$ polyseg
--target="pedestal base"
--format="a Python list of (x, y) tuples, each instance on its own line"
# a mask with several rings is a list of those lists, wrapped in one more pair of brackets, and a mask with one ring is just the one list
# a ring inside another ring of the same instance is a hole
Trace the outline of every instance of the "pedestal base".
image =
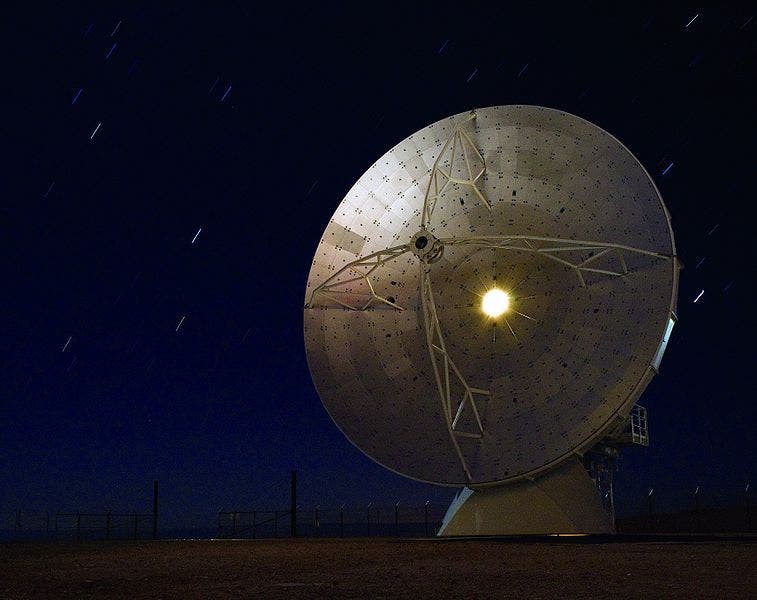
[(586, 533), (615, 533), (612, 512), (604, 508), (597, 488), (577, 457), (567, 461), (557, 468), (535, 479), (497, 487), (476, 489), (463, 488), (448, 509), (437, 536), (457, 536)]

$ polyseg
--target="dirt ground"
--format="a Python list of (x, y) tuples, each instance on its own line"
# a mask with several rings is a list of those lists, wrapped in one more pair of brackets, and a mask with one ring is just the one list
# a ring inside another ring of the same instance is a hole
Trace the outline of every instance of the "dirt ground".
[(8, 543), (0, 545), (0, 598), (10, 598), (462, 598), (757, 598), (757, 543), (741, 542), (524, 543), (473, 540), (465, 541), (354, 539), (286, 540), (201, 541)]

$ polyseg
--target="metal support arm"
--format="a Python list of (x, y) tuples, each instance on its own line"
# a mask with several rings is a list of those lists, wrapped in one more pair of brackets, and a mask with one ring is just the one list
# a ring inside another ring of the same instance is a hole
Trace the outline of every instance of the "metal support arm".
[[(628, 274), (624, 253), (634, 253), (665, 260), (672, 260), (673, 256), (614, 243), (578, 240), (522, 235), (507, 235), (505, 236), (477, 236), (449, 238), (440, 240), (445, 246), (466, 245), (531, 252), (536, 253), (573, 269), (579, 280), (581, 286), (585, 287), (584, 273), (595, 273), (613, 276), (620, 276)], [(591, 266), (598, 258), (614, 256), (618, 261), (618, 269), (598, 268)], [(588, 257), (579, 261), (565, 258), (559, 254), (571, 251), (579, 251), (591, 253)]]
[[(434, 374), (446, 424), (452, 441), (466, 478), (471, 481), (471, 473), (459, 444), (458, 438), (473, 438), (480, 439), (483, 435), (484, 431), (474, 395), (490, 395), (489, 391), (470, 386), (449, 355), (447, 351), (434, 299), (431, 280), (427, 265), (420, 263), (421, 301), (424, 320), (424, 329)], [(476, 425), (476, 430), (471, 432), (458, 429), (460, 419), (466, 406), (470, 406)], [(464, 388), (462, 399), (455, 399), (453, 404), (451, 378), (456, 378)]]
[[(469, 186), (487, 208), (492, 208), (478, 186), (478, 180), (485, 174), (486, 165), (485, 161), (464, 128), (466, 124), (476, 118), (475, 110), (468, 117), (458, 125), (448, 139), (434, 162), (428, 187), (425, 194), (421, 221), (421, 229), (428, 228), (433, 212), (440, 197), (452, 183)], [(467, 174), (467, 178), (454, 177), (456, 168)], [(450, 158), (446, 171), (443, 164), (446, 157)], [(462, 165), (460, 159), (459, 154), (462, 158)]]
[[(389, 261), (397, 258), (412, 249), (408, 243), (404, 245), (388, 248), (371, 254), (346, 264), (324, 282), (313, 290), (305, 308), (312, 308), (319, 297), (328, 299), (350, 310), (361, 311), (365, 310), (375, 301), (385, 304), (398, 310), (404, 310), (404, 308), (392, 301), (377, 294), (371, 282), (370, 277), (374, 271)], [(355, 292), (345, 288), (362, 281), (366, 282), (368, 289), (368, 293)], [(369, 296), (367, 301), (358, 303), (349, 301), (353, 296)], [(349, 271), (355, 275), (345, 280), (339, 280), (340, 276)]]

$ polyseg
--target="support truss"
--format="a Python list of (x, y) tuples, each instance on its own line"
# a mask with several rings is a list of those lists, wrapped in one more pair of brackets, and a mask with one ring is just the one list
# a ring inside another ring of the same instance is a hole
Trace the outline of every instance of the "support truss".
[[(523, 251), (536, 253), (573, 269), (582, 287), (586, 286), (584, 273), (595, 273), (613, 276), (621, 276), (629, 274), (624, 253), (635, 253), (659, 259), (672, 260), (672, 256), (619, 244), (611, 243), (521, 235), (510, 235), (506, 236), (478, 236), (450, 238), (441, 240), (444, 245), (467, 245)], [(599, 268), (595, 266), (597, 260), (604, 257), (617, 259), (617, 269), (607, 268)], [(589, 253), (589, 257), (579, 260), (573, 260), (566, 258), (564, 253), (574, 251)]]
[[(438, 200), (451, 184), (455, 183), (469, 186), (485, 206), (490, 209), (490, 205), (477, 184), (485, 172), (486, 164), (482, 156), (464, 128), (466, 124), (477, 117), (473, 110), (468, 118), (456, 127), (434, 162), (428, 187), (425, 195), (421, 223), (421, 228), (426, 229), (429, 225)], [(467, 178), (455, 177), (456, 169), (462, 170), (463, 174), (467, 173)], [(447, 156), (449, 164), (445, 171), (444, 163)]]
[[(423, 262), (420, 266), (421, 300), (424, 321), (424, 329), (434, 374), (446, 424), (461, 465), (467, 479), (471, 481), (471, 473), (459, 444), (459, 438), (482, 438), (484, 431), (474, 395), (491, 395), (488, 390), (471, 387), (456, 366), (447, 351), (434, 299), (431, 281), (427, 266)], [(470, 406), (475, 422), (476, 430), (472, 432), (459, 429), (459, 423), (466, 406)], [(451, 380), (456, 378), (463, 387), (462, 399), (453, 399)]]
[[(346, 264), (323, 283), (314, 289), (305, 308), (312, 308), (318, 298), (328, 299), (348, 309), (358, 311), (366, 310), (374, 301), (385, 304), (397, 310), (405, 310), (400, 305), (376, 293), (370, 278), (374, 271), (389, 261), (397, 258), (412, 249), (409, 243), (376, 252)], [(367, 285), (368, 292), (359, 292), (351, 289), (362, 281)], [(347, 279), (340, 280), (341, 276), (346, 273), (353, 274)], [(361, 299), (367, 296), (366, 301)]]

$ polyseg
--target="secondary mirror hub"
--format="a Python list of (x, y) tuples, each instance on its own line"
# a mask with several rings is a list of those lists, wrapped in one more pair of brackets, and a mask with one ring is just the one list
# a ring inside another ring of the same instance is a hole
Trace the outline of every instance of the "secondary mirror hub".
[(435, 262), (441, 258), (444, 251), (444, 247), (443, 243), (427, 230), (423, 229), (414, 235), (411, 241), (411, 247), (414, 254), (421, 260), (429, 264)]

